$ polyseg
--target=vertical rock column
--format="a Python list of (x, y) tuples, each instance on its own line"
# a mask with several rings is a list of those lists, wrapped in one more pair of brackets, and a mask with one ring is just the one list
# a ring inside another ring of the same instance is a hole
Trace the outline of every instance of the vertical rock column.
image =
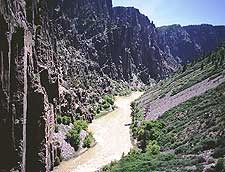
[[(32, 0), (27, 3), (23, 0), (0, 0), (0, 136), (1, 140), (0, 145), (0, 151), (3, 156), (0, 156), (0, 170), (27, 172), (31, 172), (49, 171), (53, 167), (54, 159), (53, 141), (52, 137), (54, 130), (54, 117), (58, 94), (58, 76), (56, 62), (56, 44), (53, 35), (53, 27), (50, 18), (49, 11), (51, 11), (51, 0), (47, 2), (43, 0), (39, 1)], [(30, 14), (27, 17), (26, 13)]]

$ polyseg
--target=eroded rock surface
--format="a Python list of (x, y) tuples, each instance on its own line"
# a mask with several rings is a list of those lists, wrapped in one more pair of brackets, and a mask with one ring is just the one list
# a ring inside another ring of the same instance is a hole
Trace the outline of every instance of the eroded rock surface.
[(179, 61), (183, 64), (190, 62), (203, 55), (206, 55), (219, 46), (223, 43), (225, 42), (225, 26), (214, 26), (207, 24), (204, 24), (200, 25), (195, 25), (185, 26), (183, 27), (179, 25), (164, 26), (159, 28), (157, 28), (159, 35), (159, 44), (161, 49), (168, 54), (169, 54)]
[[(102, 96), (106, 94), (117, 94), (121, 91), (129, 88), (128, 82), (138, 86), (142, 82), (149, 83), (151, 78), (159, 79), (176, 70), (179, 65), (176, 55), (165, 50), (158, 31), (153, 22), (134, 8), (112, 7), (112, 0), (47, 0), (0, 0), (0, 135), (1, 139), (0, 146), (0, 154), (8, 156), (0, 156), (0, 170), (30, 172), (50, 171), (54, 166), (55, 156), (60, 154), (60, 144), (55, 143), (53, 136), (57, 114), (68, 115), (72, 120), (83, 119), (91, 122), (94, 117), (95, 109), (101, 101)], [(189, 35), (195, 36), (195, 32), (190, 31)], [(208, 48), (203, 48), (203, 52)]]

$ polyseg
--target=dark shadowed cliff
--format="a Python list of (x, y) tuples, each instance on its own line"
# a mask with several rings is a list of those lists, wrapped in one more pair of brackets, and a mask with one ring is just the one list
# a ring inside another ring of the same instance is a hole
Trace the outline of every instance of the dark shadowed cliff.
[(96, 108), (105, 94), (116, 94), (120, 91), (128, 88), (128, 83), (149, 83), (150, 78), (159, 79), (178, 69), (179, 64), (178, 56), (184, 63), (201, 53), (206, 53), (217, 46), (224, 38), (224, 27), (205, 26), (211, 28), (206, 30), (198, 28), (203, 26), (191, 26), (185, 27), (175, 26), (171, 29), (165, 27), (158, 29), (149, 19), (134, 8), (117, 7), (113, 8), (111, 0), (51, 0), (47, 1), (41, 0), (0, 0), (0, 139), (0, 154), (8, 156), (0, 156), (0, 170), (30, 172), (49, 171), (53, 168), (56, 156), (60, 156), (60, 144), (53, 139), (57, 115), (65, 114), (73, 121), (77, 119), (84, 119), (91, 122), (94, 117)]

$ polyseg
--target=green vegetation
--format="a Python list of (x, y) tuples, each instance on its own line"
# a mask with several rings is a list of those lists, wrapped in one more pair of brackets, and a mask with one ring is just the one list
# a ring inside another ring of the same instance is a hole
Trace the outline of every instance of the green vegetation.
[(147, 146), (149, 147), (149, 144), (152, 145), (152, 144), (157, 145), (157, 141), (161, 135), (161, 131), (163, 128), (163, 124), (161, 122), (157, 121), (143, 121), (140, 126), (139, 126), (137, 130), (137, 134), (136, 136), (139, 143), (139, 147), (144, 151), (145, 151)]
[(113, 111), (115, 108), (114, 104), (115, 100), (115, 99), (113, 95), (106, 95), (104, 96), (103, 96), (102, 100), (97, 107), (95, 111), (96, 117), (97, 118), (98, 118), (105, 115), (106, 114), (112, 109)]
[(153, 87), (149, 89), (143, 97), (148, 97), (148, 102), (150, 102), (160, 97), (161, 98), (167, 95), (167, 94), (174, 95), (208, 78), (213, 79), (222, 74), (225, 74), (225, 47), (221, 47), (216, 50), (210, 54), (199, 59), (191, 63), (186, 65), (179, 70), (175, 73), (167, 78), (161, 81)]
[(91, 133), (87, 131), (88, 129), (88, 125), (86, 121), (82, 120), (78, 120), (74, 122), (74, 127), (68, 132), (67, 137), (68, 142), (73, 146), (76, 151), (79, 149), (80, 144), (81, 140), (80, 135), (81, 130), (83, 130), (87, 132), (88, 134), (84, 141), (84, 147), (90, 147), (91, 144), (93, 140), (93, 136), (92, 133)]
[(105, 95), (103, 98), (105, 101), (106, 102), (110, 104), (110, 105), (114, 105), (114, 101), (115, 101), (114, 97), (111, 95)]
[[(225, 145), (224, 137), (220, 134), (225, 128), (225, 119), (224, 115), (225, 103), (225, 94), (224, 96), (225, 88), (225, 84), (223, 84), (217, 88), (206, 93), (198, 97), (195, 97), (188, 101), (170, 110), (163, 115), (163, 116), (158, 120), (164, 124), (164, 128), (162, 130), (162, 137), (157, 140), (160, 146), (163, 146), (163, 150), (175, 150), (175, 153), (180, 154), (187, 154), (198, 153), (206, 150), (218, 148), (217, 149), (224, 147)], [(220, 150), (219, 153), (225, 153), (225, 151)]]
[(59, 124), (70, 125), (68, 124), (72, 123), (72, 121), (71, 117), (65, 116), (67, 115), (64, 115), (60, 116), (62, 115), (57, 115), (57, 123)]
[(137, 151), (133, 152), (132, 152), (127, 156), (123, 157), (120, 161), (116, 162), (112, 162), (111, 164), (104, 167), (103, 166), (103, 171), (108, 172), (152, 172), (150, 171), (157, 172), (164, 172), (162, 171), (171, 172), (190, 172), (189, 168), (187, 167), (193, 166), (194, 162), (195, 162), (195, 158), (185, 158), (179, 157), (179, 158), (172, 154), (168, 154), (164, 153), (153, 155), (152, 154), (148, 152), (144, 153), (141, 153)]
[(93, 141), (94, 140), (93, 135), (90, 131), (87, 136), (85, 138), (83, 144), (84, 149), (86, 146), (86, 148), (90, 148), (91, 146), (91, 144)]
[(73, 128), (74, 129), (71, 129), (67, 135), (67, 138), (71, 146), (73, 146), (76, 152), (79, 148), (81, 138), (80, 140), (80, 134), (77, 130)]
[(79, 134), (81, 130), (83, 130), (87, 131), (88, 127), (88, 125), (86, 121), (82, 120), (78, 120), (74, 122), (74, 126), (73, 130), (76, 130)]
[[(132, 130), (134, 138), (137, 138), (139, 151), (133, 151), (128, 155), (124, 157), (118, 162), (114, 162), (103, 168), (104, 171), (117, 172), (115, 171), (126, 172), (133, 172), (140, 171), (144, 172), (151, 171), (169, 171), (167, 172), (190, 171), (199, 172), (203, 171), (204, 166), (211, 163), (216, 162), (216, 165), (211, 169), (217, 172), (224, 171), (225, 141), (224, 130), (225, 132), (225, 116), (224, 112), (225, 106), (225, 83), (215, 89), (211, 90), (200, 96), (191, 99), (164, 113), (162, 117), (154, 121), (144, 121), (142, 116), (143, 112), (136, 102), (131, 104), (133, 110), (131, 130)], [(210, 156), (208, 161), (201, 155), (205, 152), (209, 152)], [(172, 154), (168, 154), (164, 152), (172, 152)]]
[(152, 155), (156, 155), (160, 153), (160, 147), (157, 142), (158, 141), (152, 140), (154, 141), (150, 141), (147, 146), (146, 148), (146, 152), (148, 152)]

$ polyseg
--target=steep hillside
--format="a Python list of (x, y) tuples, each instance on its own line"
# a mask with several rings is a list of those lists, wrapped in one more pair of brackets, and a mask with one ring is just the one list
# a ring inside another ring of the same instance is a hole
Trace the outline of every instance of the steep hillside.
[[(143, 172), (152, 171), (185, 172), (200, 172), (204, 171), (211, 172), (223, 172), (225, 168), (224, 163), (225, 147), (224, 139), (225, 133), (224, 121), (225, 123), (224, 114), (225, 86), (223, 83), (221, 86), (202, 95), (194, 98), (174, 108), (163, 114), (163, 116), (157, 120), (153, 121), (148, 121), (142, 122), (136, 132), (135, 136), (137, 137), (139, 145), (142, 150), (132, 150), (129, 155), (122, 158), (119, 162), (114, 162), (110, 165), (103, 168), (103, 171), (118, 172), (131, 172), (141, 171)], [(137, 109), (134, 110), (134, 116), (141, 112)]]
[(185, 26), (183, 27), (179, 25), (164, 26), (159, 28), (157, 28), (159, 36), (159, 40), (160, 48), (167, 53), (171, 55), (175, 58), (179, 60), (184, 64), (191, 61), (195, 60), (195, 58), (199, 57), (202, 55), (206, 55), (213, 50), (223, 43), (225, 42), (225, 27), (223, 26), (215, 26), (204, 24), (202, 25), (195, 25)]
[(224, 128), (225, 82), (224, 68), (225, 66), (225, 48), (223, 46), (207, 57), (185, 67), (179, 72), (167, 79), (162, 81), (148, 91), (138, 100), (132, 104), (133, 110), (132, 116), (133, 120), (131, 127), (132, 132), (137, 144), (137, 148), (131, 151), (129, 155), (122, 158), (120, 161), (111, 163), (110, 165), (103, 168), (103, 171), (128, 171), (132, 172), (139, 171), (169, 171), (173, 172), (182, 171), (191, 171), (198, 172), (202, 171), (213, 172), (221, 172), (225, 170), (224, 161), (225, 152), (224, 148), (225, 126)]
[(91, 121), (96, 113), (111, 107), (108, 103), (103, 105), (106, 101), (102, 100), (105, 94), (124, 94), (128, 91), (129, 87), (124, 81), (114, 81), (101, 71), (99, 64), (88, 58), (85, 47), (78, 47), (74, 39), (69, 40), (71, 37), (69, 29), (71, 24), (67, 17), (58, 10), (61, 8), (61, 1), (8, 1), (0, 1), (0, 50), (1, 54), (0, 67), (0, 113), (1, 117), (0, 122), (0, 135), (3, 139), (0, 144), (0, 151), (7, 156), (0, 156), (0, 169), (8, 170), (31, 171), (48, 171), (52, 169), (61, 152), (60, 143), (56, 142), (53, 137), (56, 129), (56, 118), (63, 116), (64, 123), (70, 123), (77, 119)]

